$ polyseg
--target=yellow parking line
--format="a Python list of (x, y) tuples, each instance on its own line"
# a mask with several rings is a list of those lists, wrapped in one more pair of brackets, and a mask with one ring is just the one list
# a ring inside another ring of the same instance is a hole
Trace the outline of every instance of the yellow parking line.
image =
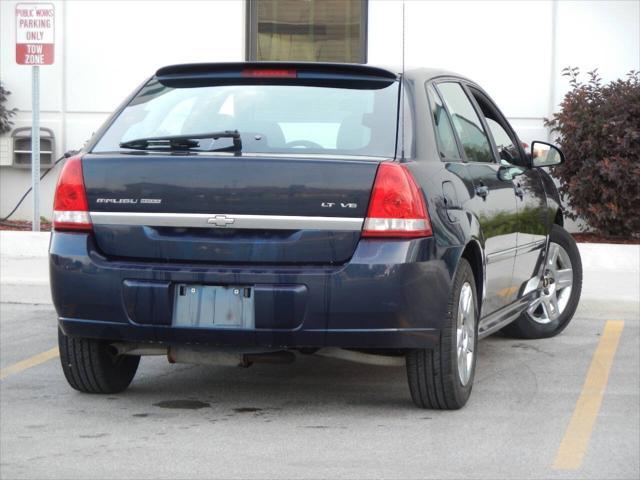
[(607, 321), (602, 336), (595, 352), (580, 395), (577, 402), (571, 419), (557, 453), (553, 468), (565, 470), (576, 470), (581, 467), (583, 458), (588, 447), (593, 428), (598, 415), (605, 389), (607, 385), (610, 370), (624, 325), (624, 321)]
[(57, 347), (51, 349), (26, 359), (9, 366), (0, 370), (0, 381), (10, 375), (21, 372), (25, 370), (43, 363), (59, 356), (59, 349)]

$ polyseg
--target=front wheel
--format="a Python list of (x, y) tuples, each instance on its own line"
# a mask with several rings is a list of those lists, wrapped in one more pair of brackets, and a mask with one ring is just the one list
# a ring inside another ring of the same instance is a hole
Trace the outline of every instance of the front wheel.
[(412, 398), (417, 406), (423, 408), (452, 410), (461, 408), (466, 404), (471, 392), (475, 372), (478, 324), (478, 303), (473, 272), (467, 260), (463, 258), (459, 264), (454, 278), (447, 318), (442, 329), (439, 343), (432, 349), (411, 350), (406, 357), (408, 381)]
[(552, 337), (563, 331), (571, 321), (578, 305), (581, 293), (582, 281), (582, 266), (579, 250), (572, 236), (561, 227), (553, 224), (549, 242), (549, 247), (542, 277), (535, 298), (517, 320), (504, 328), (502, 332), (513, 337), (527, 339), (538, 339)]

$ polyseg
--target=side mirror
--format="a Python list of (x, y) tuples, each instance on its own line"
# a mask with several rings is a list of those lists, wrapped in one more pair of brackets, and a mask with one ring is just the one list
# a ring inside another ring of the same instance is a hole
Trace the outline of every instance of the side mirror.
[(543, 167), (547, 167), (563, 163), (565, 159), (563, 154), (560, 149), (548, 143), (539, 141), (533, 141), (531, 147), (531, 166), (535, 168)]

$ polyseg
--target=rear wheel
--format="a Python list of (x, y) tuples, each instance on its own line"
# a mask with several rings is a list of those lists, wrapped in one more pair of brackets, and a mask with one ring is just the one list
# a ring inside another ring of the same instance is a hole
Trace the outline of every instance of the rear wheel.
[(556, 335), (566, 328), (572, 319), (577, 308), (581, 293), (582, 279), (582, 266), (579, 251), (573, 237), (560, 226), (554, 224), (550, 237), (549, 248), (542, 278), (539, 285), (536, 297), (518, 319), (503, 329), (504, 334), (518, 338), (533, 339), (548, 338)]
[(407, 375), (412, 398), (417, 407), (435, 409), (459, 409), (465, 405), (471, 393), (476, 363), (478, 313), (476, 287), (472, 270), (465, 258), (460, 260), (454, 279), (447, 318), (443, 327), (438, 345), (432, 349), (413, 350), (407, 354)]
[(61, 363), (64, 374), (70, 386), (79, 391), (87, 393), (96, 393), (107, 394), (121, 392), (127, 388), (135, 376), (140, 360), (140, 356), (132, 356), (116, 355), (112, 348), (105, 342), (91, 339), (68, 337), (59, 328), (58, 333), (58, 339)]

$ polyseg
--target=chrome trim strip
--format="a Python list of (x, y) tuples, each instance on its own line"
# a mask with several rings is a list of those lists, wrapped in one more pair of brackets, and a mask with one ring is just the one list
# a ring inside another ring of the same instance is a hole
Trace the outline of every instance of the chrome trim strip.
[(536, 250), (540, 250), (545, 244), (546, 246), (546, 239), (541, 239), (543, 240), (539, 240), (522, 245), (517, 246), (517, 253), (518, 255), (531, 252)]
[(516, 256), (519, 255), (540, 249), (546, 243), (546, 239), (536, 241), (499, 251), (491, 253), (486, 256), (488, 265), (508, 258), (514, 257), (513, 256), (514, 251)]
[(316, 230), (339, 231), (361, 231), (364, 218), (336, 217), (257, 215), (192, 214), (184, 213), (110, 212), (95, 212), (90, 212), (92, 223), (96, 225), (127, 225), (169, 227), (254, 229), (277, 230)]
[(518, 298), (516, 302), (506, 306), (482, 318), (479, 323), (478, 330), (478, 338), (481, 339), (497, 331), (518, 317), (527, 307), (533, 296), (529, 294)]
[(494, 252), (490, 254), (486, 255), (487, 264), (491, 264), (505, 259), (506, 258), (510, 258), (515, 257), (515, 253), (518, 247), (512, 247), (507, 249)]

